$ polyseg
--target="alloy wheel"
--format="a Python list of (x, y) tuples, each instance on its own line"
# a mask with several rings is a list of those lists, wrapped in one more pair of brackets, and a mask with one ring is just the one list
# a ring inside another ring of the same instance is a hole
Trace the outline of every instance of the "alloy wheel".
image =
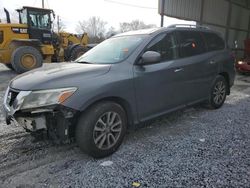
[(213, 95), (213, 99), (214, 103), (218, 105), (222, 103), (224, 100), (226, 93), (226, 87), (223, 81), (218, 81), (220, 82), (217, 82), (214, 88)]
[(122, 121), (120, 116), (118, 113), (111, 111), (109, 112), (107, 112), (100, 116), (96, 123), (94, 127), (93, 133), (93, 137), (95, 145), (100, 149), (102, 150), (106, 150), (112, 148), (117, 142), (121, 134), (122, 130)]

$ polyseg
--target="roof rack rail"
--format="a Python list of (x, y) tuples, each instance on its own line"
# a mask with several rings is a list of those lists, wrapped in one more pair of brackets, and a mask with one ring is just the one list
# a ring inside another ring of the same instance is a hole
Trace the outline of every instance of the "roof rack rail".
[(200, 25), (185, 24), (174, 24), (170, 25), (166, 28), (175, 28), (179, 27), (186, 28), (194, 28), (207, 29), (211, 29), (209, 27)]

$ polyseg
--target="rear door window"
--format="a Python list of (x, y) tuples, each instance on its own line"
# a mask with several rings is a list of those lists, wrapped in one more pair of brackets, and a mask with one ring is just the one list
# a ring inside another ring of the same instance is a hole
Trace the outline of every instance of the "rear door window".
[(201, 34), (205, 37), (203, 38), (205, 38), (208, 50), (209, 51), (223, 50), (225, 48), (225, 44), (223, 39), (217, 35), (218, 34), (205, 32)]
[(180, 56), (183, 57), (188, 57), (198, 55), (206, 52), (206, 49), (204, 41), (201, 35), (198, 31), (178, 31), (177, 33), (180, 49)]

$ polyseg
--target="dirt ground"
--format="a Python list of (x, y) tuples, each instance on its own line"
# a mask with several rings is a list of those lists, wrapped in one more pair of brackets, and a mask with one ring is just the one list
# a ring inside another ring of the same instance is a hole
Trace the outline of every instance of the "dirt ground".
[[(114, 187), (231, 187), (250, 187), (250, 125), (249, 121), (250, 113), (250, 76), (237, 75), (235, 85), (232, 89), (232, 93), (227, 99), (223, 107), (217, 110), (210, 110), (199, 106), (185, 109), (174, 113), (162, 118), (143, 128), (128, 133), (123, 144), (117, 152), (111, 156), (100, 160), (96, 160), (82, 153), (75, 144), (61, 145), (54, 145), (48, 141), (32, 143), (32, 137), (20, 127), (6, 126), (2, 111), (0, 111), (0, 187)], [(0, 64), (0, 106), (3, 102), (3, 96), (8, 83), (16, 74)]]

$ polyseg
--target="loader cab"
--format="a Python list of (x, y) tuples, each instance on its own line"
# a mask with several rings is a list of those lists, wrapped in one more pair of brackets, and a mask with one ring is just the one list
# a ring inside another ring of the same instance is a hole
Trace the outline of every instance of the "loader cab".
[(21, 9), (16, 10), (19, 14), (19, 23), (22, 24), (27, 24), (28, 26), (28, 30), (29, 38), (32, 39), (39, 40), (41, 43), (46, 44), (51, 44), (52, 42), (52, 22), (51, 15), (55, 13), (52, 11), (54, 10), (31, 7), (24, 7)]

